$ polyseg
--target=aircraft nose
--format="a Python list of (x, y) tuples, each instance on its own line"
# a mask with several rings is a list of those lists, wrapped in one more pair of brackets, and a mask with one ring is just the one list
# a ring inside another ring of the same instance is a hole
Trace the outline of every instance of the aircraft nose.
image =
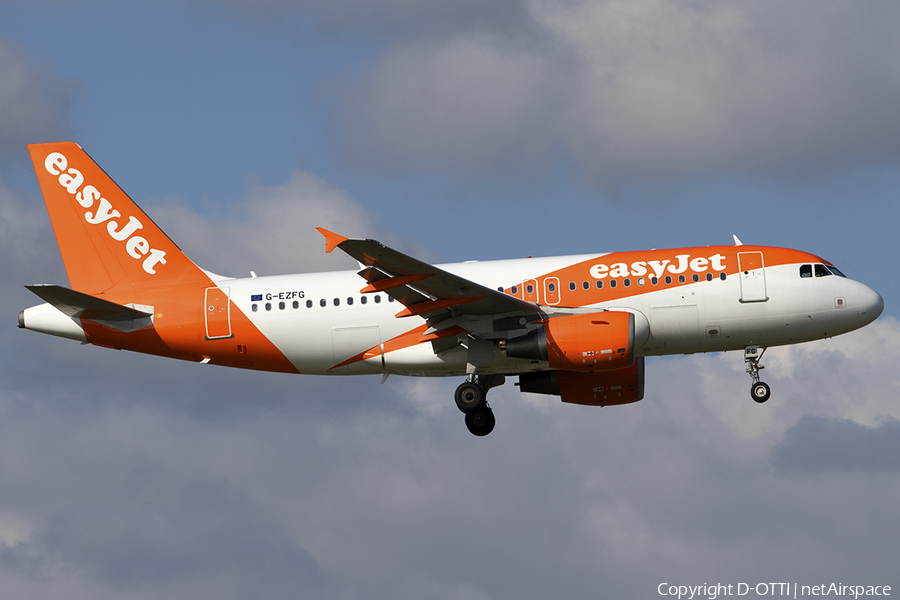
[(861, 325), (864, 326), (874, 321), (883, 312), (884, 306), (884, 302), (879, 293), (865, 285), (860, 285), (859, 292), (859, 301)]

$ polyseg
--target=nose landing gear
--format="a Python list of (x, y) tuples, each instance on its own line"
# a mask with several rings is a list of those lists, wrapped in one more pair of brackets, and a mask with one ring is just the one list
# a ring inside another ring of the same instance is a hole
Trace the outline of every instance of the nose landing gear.
[(745, 349), (744, 359), (748, 366), (747, 372), (753, 379), (750, 392), (752, 399), (758, 403), (763, 403), (767, 401), (771, 394), (770, 387), (759, 379), (759, 371), (766, 367), (759, 363), (767, 348), (763, 347), (761, 352), (757, 346), (747, 346)]
[(459, 385), (455, 393), (455, 399), (458, 409), (465, 414), (465, 422), (467, 427), (472, 434), (480, 437), (488, 435), (494, 428), (496, 421), (492, 410), (486, 400), (486, 393), (490, 388), (501, 384), (505, 381), (505, 377), (501, 375), (480, 376), (470, 375), (466, 381)]

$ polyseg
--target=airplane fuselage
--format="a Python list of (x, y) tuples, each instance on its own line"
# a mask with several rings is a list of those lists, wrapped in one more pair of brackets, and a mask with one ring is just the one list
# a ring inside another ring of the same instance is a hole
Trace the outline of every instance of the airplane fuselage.
[[(624, 309), (635, 314), (636, 355), (643, 356), (739, 350), (751, 345), (776, 346), (827, 338), (857, 329), (877, 317), (880, 297), (868, 286), (831, 272), (833, 268), (814, 255), (780, 248), (733, 246), (721, 247), (504, 260), (436, 265), (441, 269), (493, 289), (536, 303), (549, 315)], [(154, 306), (154, 332), (161, 338), (158, 353), (213, 364), (312, 374), (370, 374), (387, 373), (442, 376), (466, 374), (468, 349), (460, 344), (436, 353), (433, 340), (401, 339), (426, 323), (421, 317), (394, 317), (404, 307), (386, 293), (360, 293), (361, 280), (356, 271), (241, 278), (212, 277), (224, 301), (211, 309), (210, 288), (196, 287), (161, 297), (157, 290), (118, 291), (108, 298), (118, 303)], [(466, 317), (456, 325), (485, 339), (506, 339), (518, 331), (505, 322), (495, 329), (494, 322), (517, 317), (516, 313)], [(146, 343), (133, 334), (85, 323), (84, 341), (147, 352)], [(498, 348), (492, 359), (479, 365), (478, 373), (514, 373), (548, 368), (544, 363), (505, 357)], [(779, 256), (781, 264), (737, 271), (739, 255)], [(288, 362), (278, 360), (252, 335), (241, 336), (239, 323), (246, 318)], [(371, 356), (343, 365), (349, 359), (368, 350)], [(696, 255), (703, 259), (692, 264), (683, 257)], [(41, 328), (36, 320), (28, 328)]]
[[(529, 280), (534, 287), (534, 300), (550, 314), (602, 309), (625, 310), (636, 314), (637, 354), (643, 356), (738, 350), (750, 345), (773, 346), (804, 342), (842, 334), (863, 326), (880, 312), (874, 310), (881, 300), (869, 287), (839, 275), (800, 276), (802, 266), (823, 265), (822, 259), (798, 252), (794, 263), (765, 267), (755, 277), (765, 281), (749, 282), (759, 287), (762, 296), (743, 301), (742, 284), (746, 289), (751, 274), (726, 270), (676, 273), (597, 279), (588, 270), (580, 278), (560, 276), (559, 271), (570, 271), (573, 264), (604, 261), (604, 255), (522, 259), (436, 265), (441, 269), (489, 287), (524, 296)], [(234, 303), (285, 353), (300, 372), (321, 374), (372, 373), (413, 371), (418, 375), (454, 375), (466, 373), (466, 353), (462, 348), (440, 354), (429, 348), (406, 347), (335, 369), (336, 365), (365, 350), (397, 338), (425, 322), (394, 317), (403, 307), (386, 294), (360, 294), (360, 280), (355, 271), (230, 280), (219, 285), (229, 287)], [(520, 359), (505, 359), (500, 351), (494, 360), (480, 365), (479, 372), (504, 373), (534, 370), (536, 365)], [(471, 316), (459, 324), (485, 337), (506, 338), (510, 330), (491, 331), (490, 323), (505, 316), (492, 315), (487, 324)], [(736, 256), (735, 247), (725, 247), (712, 254), (731, 258)], [(765, 248), (736, 247), (751, 252), (767, 253)], [(606, 285), (597, 290), (598, 280)]]

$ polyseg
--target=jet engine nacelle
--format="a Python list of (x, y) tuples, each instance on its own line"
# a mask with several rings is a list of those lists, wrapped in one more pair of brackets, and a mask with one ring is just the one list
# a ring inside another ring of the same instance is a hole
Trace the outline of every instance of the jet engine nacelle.
[(568, 371), (591, 372), (615, 370), (631, 366), (634, 362), (635, 320), (633, 313), (621, 311), (607, 311), (594, 313), (554, 317), (548, 318), (536, 332), (506, 341), (507, 357), (548, 361), (551, 368)]
[(644, 357), (637, 357), (631, 366), (613, 371), (595, 372), (549, 371), (521, 374), (519, 383), (520, 391), (525, 392), (558, 395), (563, 402), (596, 406), (602, 406), (632, 403), (643, 399), (644, 391)]

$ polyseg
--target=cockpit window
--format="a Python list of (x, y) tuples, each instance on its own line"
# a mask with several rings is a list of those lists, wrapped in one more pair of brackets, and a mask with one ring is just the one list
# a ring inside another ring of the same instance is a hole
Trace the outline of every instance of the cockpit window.
[(812, 265), (808, 264), (800, 265), (800, 278), (812, 278)]
[(832, 274), (825, 265), (821, 264), (815, 264), (814, 266), (815, 272), (815, 276), (818, 277), (830, 276)]
[(841, 277), (846, 278), (846, 277), (842, 272), (832, 265), (827, 268), (835, 275)]

